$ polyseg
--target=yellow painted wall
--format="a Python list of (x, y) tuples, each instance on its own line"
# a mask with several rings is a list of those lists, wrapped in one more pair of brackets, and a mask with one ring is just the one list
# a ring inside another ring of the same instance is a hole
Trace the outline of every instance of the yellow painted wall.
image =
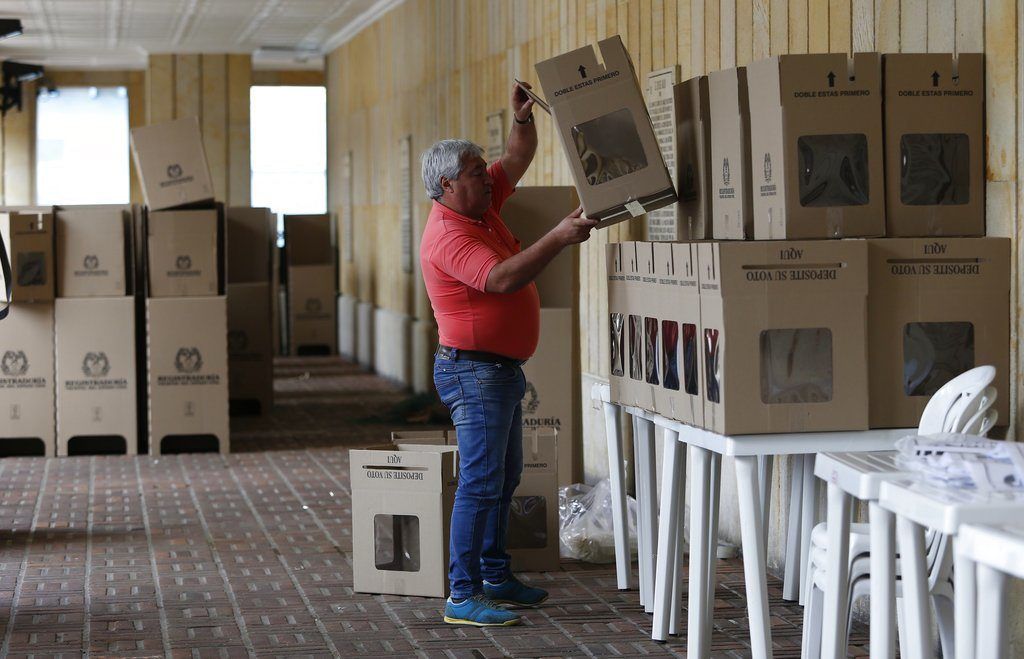
[[(1014, 263), (1020, 263), (1019, 237), (1023, 229), (1018, 208), (1024, 201), (1024, 189), (1018, 183), (1018, 171), (1024, 164), (1019, 125), (1022, 90), (1017, 10), (1015, 0), (607, 0), (408, 0), (330, 54), (327, 63), (329, 206), (339, 214), (344, 205), (340, 163), (346, 151), (353, 152), (353, 218), (340, 217), (342, 223), (355, 220), (353, 262), (341, 261), (341, 291), (387, 308), (429, 319), (431, 313), (414, 275), (404, 274), (399, 266), (398, 175), (399, 138), (411, 133), (416, 154), (441, 137), (465, 137), (481, 143), (486, 140), (485, 115), (507, 107), (512, 76), (535, 80), (533, 63), (611, 35), (620, 34), (631, 53), (638, 75), (678, 62), (684, 78), (774, 54), (833, 51), (924, 52), (983, 51), (987, 54), (988, 224), (990, 235), (1014, 237)], [(641, 220), (599, 232), (580, 251), (582, 371), (606, 377), (609, 363), (605, 327), (606, 291), (602, 258), (605, 243), (640, 236)], [(540, 149), (524, 185), (572, 184), (549, 118), (538, 116)], [(1019, 373), (1017, 351), (1020, 322), (1020, 267), (1014, 267), (1012, 366)], [(430, 206), (422, 194), (414, 208), (419, 235)], [(1019, 374), (1014, 385), (1015, 413), (1021, 406)]]

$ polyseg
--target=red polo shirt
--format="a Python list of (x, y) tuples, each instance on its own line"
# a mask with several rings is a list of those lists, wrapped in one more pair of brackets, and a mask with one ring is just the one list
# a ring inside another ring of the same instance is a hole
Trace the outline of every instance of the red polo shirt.
[(535, 284), (531, 283), (517, 291), (509, 294), (489, 293), (485, 291), (488, 275), (495, 265), (519, 252), (521, 244), (509, 230), (497, 213), (514, 190), (500, 164), (496, 162), (487, 169), (493, 181), (491, 206), (480, 221), (466, 217), (435, 201), (429, 215), (420, 246), (420, 258), (424, 281), (438, 326), (440, 344), (466, 350), (485, 351), (516, 359), (528, 359), (535, 351), (539, 337), (539, 297)]

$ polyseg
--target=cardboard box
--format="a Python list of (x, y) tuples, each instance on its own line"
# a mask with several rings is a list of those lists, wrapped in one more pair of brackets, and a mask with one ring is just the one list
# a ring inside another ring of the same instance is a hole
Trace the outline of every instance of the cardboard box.
[(337, 354), (335, 271), (333, 264), (319, 265), (291, 266), (288, 271), (289, 351), (290, 355), (315, 354)]
[(276, 215), (266, 208), (254, 208), (233, 206), (226, 209), (227, 240), (228, 252), (228, 284), (257, 283), (270, 283), (273, 273), (273, 253), (277, 244), (277, 224)]
[(137, 455), (137, 423), (135, 331), (135, 300), (131, 297), (60, 298), (55, 303), (57, 399), (57, 455), (67, 456), (71, 439), (93, 437), (123, 437), (127, 455)]
[(221, 214), (216, 210), (196, 210), (152, 211), (148, 214), (148, 258), (147, 262), (148, 282), (148, 296), (154, 298), (216, 296), (222, 293), (221, 282), (223, 263)]
[(334, 264), (335, 258), (335, 251), (332, 245), (330, 218), (326, 213), (317, 215), (284, 215), (285, 253), (287, 267), (310, 265)]
[(131, 149), (136, 169), (140, 179), (147, 207), (152, 211), (211, 203), (214, 198), (214, 190), (203, 146), (199, 122), (195, 116), (168, 122), (131, 129)]
[[(645, 341), (645, 350), (648, 343), (658, 353), (653, 365), (659, 370), (654, 375), (658, 383), (654, 388), (654, 411), (663, 416), (697, 427), (703, 427), (704, 376), (700, 360), (700, 301), (697, 262), (698, 245), (694, 243), (654, 243), (653, 248), (656, 281), (647, 296), (649, 306), (657, 324), (653, 325), (654, 336)], [(645, 320), (645, 333), (648, 328)]]
[(510, 508), (510, 517), (507, 538), (507, 548), (512, 560), (512, 566), (515, 571), (541, 572), (558, 570), (560, 565), (559, 542), (559, 456), (560, 450), (557, 431), (551, 428), (524, 428), (523, 441), (524, 466), (520, 483), (513, 496)]
[(743, 434), (857, 430), (868, 428), (867, 289), (867, 241), (846, 240), (842, 241), (700, 243), (697, 250), (701, 293), (702, 359), (705, 370), (704, 427), (720, 434)]
[(589, 45), (538, 63), (535, 68), (549, 104), (533, 94), (542, 109), (550, 109), (587, 217), (599, 220), (602, 227), (635, 217), (675, 202), (676, 196), (671, 177), (665, 165), (631, 60), (619, 36), (614, 36), (597, 43), (600, 55)]
[[(8, 210), (0, 212), (0, 235), (6, 248), (12, 272), (11, 299), (16, 302), (52, 302), (55, 297), (55, 246), (52, 208), (50, 212), (26, 210)], [(6, 291), (0, 289), (0, 296), (6, 299)]]
[(782, 55), (747, 65), (751, 133), (750, 170), (753, 182), (754, 232), (756, 239), (809, 239), (882, 236), (885, 231), (885, 205), (882, 136), (881, 61), (878, 53), (855, 53), (851, 61), (845, 53)]
[(984, 115), (985, 83), (984, 56), (979, 53), (941, 54), (884, 54), (885, 103), (886, 220), (888, 236), (983, 236), (985, 232), (985, 152)]
[[(522, 243), (524, 249), (536, 242), (566, 216), (578, 207), (579, 201), (575, 188), (568, 186), (521, 186), (511, 195), (501, 209), (501, 217), (512, 232)], [(541, 307), (570, 308), (578, 301), (578, 266), (579, 250), (576, 246), (564, 250), (549, 263), (534, 281), (540, 296)]]
[(393, 431), (391, 434), (391, 444), (397, 446), (408, 444), (418, 445), (457, 446), (455, 428), (443, 430), (405, 431)]
[(650, 297), (655, 279), (653, 242), (622, 242), (608, 245), (606, 254), (608, 275), (611, 366), (610, 370), (611, 402), (653, 411), (655, 383), (649, 380), (658, 370), (657, 351), (645, 350), (645, 328), (652, 322), (658, 322), (651, 315)]
[(1009, 422), (1010, 365), (1010, 240), (1001, 238), (934, 238), (926, 239), (881, 239), (868, 241), (870, 260), (869, 326), (870, 330), (870, 426), (916, 428), (930, 396), (951, 378), (975, 366), (992, 365), (998, 370), (994, 384), (999, 394), (994, 406), (998, 411), (1000, 425)]
[(38, 440), (32, 444), (40, 449), (35, 453), (53, 457), (55, 448), (54, 359), (54, 311), (52, 303), (15, 303), (10, 306), (8, 316), (0, 322), (0, 453), (7, 454), (8, 440), (16, 439), (23, 444), (25, 439)]
[(68, 206), (55, 208), (57, 268), (57, 296), (64, 298), (117, 297), (129, 294), (133, 291), (134, 247), (132, 214), (134, 209), (129, 205), (91, 206)]
[(212, 437), (217, 439), (221, 454), (229, 451), (227, 328), (227, 310), (226, 297), (152, 298), (146, 301), (149, 420), (149, 449), (151, 455), (161, 455), (163, 441), (172, 437), (176, 442), (186, 437), (199, 443)]
[(676, 183), (679, 199), (678, 211), (680, 240), (698, 240), (712, 238), (713, 202), (711, 135), (711, 115), (708, 76), (697, 76), (674, 86), (675, 102), (678, 170)]
[(271, 286), (268, 282), (228, 284), (227, 290), (229, 402), (231, 414), (269, 414), (273, 407), (273, 356), (271, 304)]
[(751, 151), (751, 120), (749, 109), (747, 87), (747, 68), (741, 67), (711, 72), (708, 77), (710, 113), (714, 118), (711, 128), (712, 220), (712, 232), (715, 239), (747, 240), (755, 235), (751, 189), (750, 155)]
[(451, 514), (457, 482), (458, 452), (456, 447), (406, 445), (383, 450), (353, 450), (349, 451), (352, 497), (353, 586), (356, 592), (445, 598), (448, 593), (449, 534)]

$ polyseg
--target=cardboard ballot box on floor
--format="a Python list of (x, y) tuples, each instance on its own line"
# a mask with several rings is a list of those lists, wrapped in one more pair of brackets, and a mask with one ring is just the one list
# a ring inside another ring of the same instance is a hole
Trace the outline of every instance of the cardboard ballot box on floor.
[(286, 215), (284, 219), (287, 290), (289, 355), (337, 353), (336, 274), (334, 262), (334, 251), (331, 245), (330, 220), (328, 214), (316, 215)]
[(664, 161), (630, 57), (618, 35), (598, 42), (597, 47), (589, 45), (538, 63), (535, 68), (548, 103), (532, 92), (538, 106), (550, 112), (587, 217), (601, 221), (599, 226), (606, 226), (676, 202), (676, 195), (672, 180)]
[(215, 439), (221, 453), (229, 452), (229, 424), (227, 340), (227, 306), (225, 296), (185, 298), (151, 298), (146, 300), (148, 393), (149, 405), (149, 451), (154, 456), (168, 450), (164, 444), (174, 445), (176, 450), (196, 446), (206, 447)]
[(353, 587), (356, 592), (445, 598), (448, 593), (449, 536), (451, 513), (457, 483), (458, 451), (455, 446), (410, 444), (383, 449), (353, 450), (349, 451), (352, 497)]
[[(54, 225), (52, 209), (33, 209), (27, 208), (21, 209), (8, 208), (0, 211), (0, 235), (6, 248), (11, 269), (11, 281), (7, 282), (11, 289), (11, 299), (16, 302), (52, 302), (55, 298), (55, 250)], [(6, 296), (6, 291), (0, 287), (0, 299)]]
[(123, 297), (133, 291), (134, 245), (133, 207), (129, 205), (62, 206), (54, 208), (56, 243), (57, 296), (63, 298)]
[(985, 232), (985, 138), (984, 129), (985, 75), (983, 54), (900, 53), (883, 55), (885, 90), (886, 235), (891, 237), (958, 236), (983, 236)]
[(980, 365), (995, 365), (997, 398), (994, 407), (998, 412), (1000, 426), (1009, 422), (1010, 352), (1010, 240), (1002, 238), (910, 238), (868, 240), (870, 276), (869, 310), (870, 418), (871, 427), (917, 427), (928, 400), (946, 382), (963, 372)]
[(673, 86), (676, 112), (677, 174), (679, 237), (685, 240), (696, 240), (712, 238), (713, 204), (711, 141), (711, 115), (708, 76), (698, 76)]
[(744, 434), (860, 430), (868, 428), (867, 275), (867, 241), (860, 240), (794, 242), (762, 241), (703, 243), (698, 246), (698, 268), (701, 293), (702, 359), (705, 372), (704, 428), (723, 434)]
[(606, 253), (608, 278), (611, 365), (610, 374), (611, 400), (619, 404), (653, 410), (655, 385), (651, 381), (651, 374), (656, 371), (656, 351), (645, 350), (645, 323), (658, 321), (649, 314), (649, 285), (654, 279), (654, 242), (623, 242), (608, 245)]
[(558, 431), (549, 427), (523, 428), (523, 470), (520, 482), (511, 501), (509, 525), (507, 536), (507, 548), (512, 560), (512, 570), (517, 571), (540, 572), (558, 570), (560, 565), (559, 542), (559, 460)]
[(131, 150), (142, 187), (146, 203), (151, 211), (213, 203), (214, 191), (202, 140), (199, 122), (195, 116), (131, 129)]
[(711, 128), (712, 226), (713, 238), (721, 240), (742, 240), (754, 237), (754, 222), (751, 189), (750, 155), (751, 151), (751, 119), (749, 110), (746, 67), (738, 67), (711, 72), (708, 76), (710, 113), (714, 118)]
[(751, 63), (747, 67), (751, 137), (750, 162), (754, 219), (754, 236), (758, 239), (809, 239), (880, 236), (885, 232), (885, 186), (882, 132), (881, 61), (878, 53), (855, 53), (851, 59), (844, 53), (783, 55)]
[(10, 306), (8, 316), (0, 322), (0, 455), (31, 452), (37, 455), (54, 456), (55, 446), (54, 330), (54, 308), (52, 303), (15, 303)]
[(137, 424), (135, 329), (135, 299), (130, 296), (113, 297), (59, 298), (55, 304), (57, 408), (57, 455), (66, 456), (73, 441), (123, 439), (123, 451), (131, 456), (138, 453)]
[(205, 209), (150, 211), (146, 220), (147, 249), (148, 298), (217, 296), (224, 294), (224, 249), (225, 235), (223, 206)]

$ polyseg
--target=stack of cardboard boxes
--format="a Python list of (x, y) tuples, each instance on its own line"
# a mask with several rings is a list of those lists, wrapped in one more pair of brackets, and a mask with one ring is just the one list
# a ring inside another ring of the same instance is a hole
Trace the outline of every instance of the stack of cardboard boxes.
[(332, 245), (330, 216), (324, 215), (285, 215), (284, 222), (288, 323), (287, 327), (289, 355), (337, 354), (336, 284), (335, 251)]
[(145, 340), (149, 451), (154, 455), (169, 450), (206, 449), (215, 441), (221, 452), (229, 451), (227, 334), (227, 304), (225, 294), (225, 214), (223, 205), (214, 202), (212, 185), (202, 145), (198, 121), (192, 118), (132, 130), (132, 150), (141, 179), (149, 211), (142, 224), (141, 238), (145, 277)]
[[(1008, 421), (1010, 241), (984, 237), (983, 56), (860, 53), (849, 59), (842, 54), (781, 56), (708, 75), (708, 116), (699, 97), (676, 107), (681, 172), (688, 171), (681, 203), (710, 223), (714, 238), (745, 240), (677, 244), (627, 243), (610, 245), (607, 251), (612, 399), (724, 434), (844, 430), (916, 426), (929, 397), (951, 377), (982, 363), (996, 365), (999, 419)], [(686, 98), (704, 93), (700, 79), (694, 79)], [(711, 173), (710, 195), (700, 183), (703, 171)], [(710, 121), (711, 148), (699, 154)]]

